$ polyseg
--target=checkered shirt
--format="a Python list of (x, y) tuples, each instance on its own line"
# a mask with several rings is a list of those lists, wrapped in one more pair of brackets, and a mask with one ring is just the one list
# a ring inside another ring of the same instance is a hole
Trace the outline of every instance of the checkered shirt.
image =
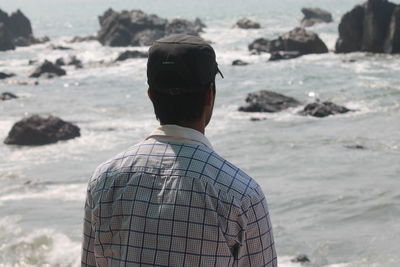
[(157, 129), (147, 139), (99, 166), (89, 182), (85, 207), (83, 244), (82, 251), (82, 266), (273, 266), (277, 266), (277, 260), (269, 214), (265, 197), (260, 187), (254, 180), (239, 169), (215, 153), (205, 136), (195, 130), (172, 125), (164, 125)]

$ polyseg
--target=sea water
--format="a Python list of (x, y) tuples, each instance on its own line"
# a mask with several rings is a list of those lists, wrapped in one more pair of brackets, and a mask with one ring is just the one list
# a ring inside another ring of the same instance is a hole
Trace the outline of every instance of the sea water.
[[(0, 102), (0, 140), (4, 139), (15, 122), (32, 114), (55, 115), (79, 125), (82, 137), (55, 144), (36, 147), (0, 146), (0, 266), (79, 266), (83, 208), (87, 182), (95, 167), (118, 152), (144, 139), (157, 124), (146, 91), (146, 59), (138, 59), (117, 63), (111, 63), (125, 48), (102, 47), (98, 42), (67, 43), (73, 36), (95, 34), (99, 27), (97, 17), (110, 7), (117, 11), (138, 9), (167, 18), (202, 19), (207, 26), (202, 36), (213, 43), (225, 79), (217, 78), (217, 97), (214, 116), (205, 132), (218, 153), (243, 169), (261, 185), (268, 199), (280, 266), (300, 266), (290, 260), (300, 254), (307, 254), (311, 261), (310, 266), (350, 267), (361, 266), (400, 266), (400, 55), (377, 55), (362, 53), (309, 55), (288, 61), (268, 62), (269, 54), (251, 56), (246, 46), (258, 37), (274, 38), (300, 24), (302, 7), (320, 7), (332, 12), (335, 22), (311, 27), (333, 51), (337, 35), (337, 27), (342, 15), (361, 1), (352, 0), (290, 0), (272, 1), (250, 0), (191, 1), (175, 0), (166, 1), (90, 0), (0, 0), (0, 8), (9, 13), (19, 8), (30, 18), (35, 36), (49, 35), (52, 44), (72, 47), (67, 51), (51, 50), (48, 43), (0, 53), (0, 71), (16, 73), (16, 77), (0, 82), (0, 92), (10, 91), (18, 95), (19, 99)], [(357, 111), (322, 119), (297, 115), (301, 107), (273, 114), (251, 114), (238, 112), (238, 107), (244, 104), (247, 93), (263, 89), (270, 90), (297, 98), (306, 105), (317, 97), (343, 105)], [(84, 69), (66, 68), (68, 75), (50, 80), (39, 79), (39, 86), (27, 77), (34, 67), (27, 64), (29, 60), (53, 60), (74, 55), (84, 62)], [(232, 27), (243, 16), (262, 23), (259, 30), (244, 30)], [(250, 65), (238, 68), (230, 64), (235, 58), (247, 61)], [(130, 49), (146, 51), (147, 46)]]

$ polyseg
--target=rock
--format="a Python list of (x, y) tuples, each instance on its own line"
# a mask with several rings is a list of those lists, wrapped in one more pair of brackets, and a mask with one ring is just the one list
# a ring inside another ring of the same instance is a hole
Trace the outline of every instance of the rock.
[(75, 66), (76, 70), (77, 69), (83, 68), (83, 64), (81, 60), (80, 60), (75, 56), (71, 56), (67, 65), (71, 66)]
[(244, 66), (249, 65), (249, 63), (241, 60), (239, 59), (235, 60), (232, 62), (233, 67), (234, 66)]
[(45, 60), (45, 62), (34, 70), (34, 71), (29, 77), (33, 78), (37, 78), (43, 76), (43, 75), (48, 78), (51, 78), (55, 76), (61, 76), (66, 75), (66, 71), (60, 67), (54, 64), (49, 61)]
[(333, 21), (331, 13), (322, 9), (318, 8), (304, 8), (301, 10), (304, 15), (304, 17), (301, 22), (301, 26), (304, 27), (310, 27), (317, 23), (323, 23), (321, 22), (329, 23)]
[(19, 10), (13, 13), (9, 17), (7, 13), (0, 10), (0, 51), (10, 50), (15, 49), (15, 46), (26, 46), (34, 44), (41, 43), (48, 41), (48, 37), (40, 38), (34, 38), (31, 24), (28, 18)]
[(284, 60), (296, 58), (301, 56), (300, 52), (296, 51), (276, 51), (271, 53), (271, 58), (270, 56), (269, 61), (273, 61)]
[(97, 37), (92, 35), (88, 35), (90, 36), (76, 36), (72, 39), (69, 41), (67, 42), (72, 43), (76, 43), (92, 41), (97, 41)]
[(0, 95), (0, 100), (4, 101), (19, 98), (16, 95), (9, 92), (5, 92)]
[(351, 111), (353, 111), (345, 107), (337, 105), (331, 102), (316, 102), (314, 103), (308, 104), (299, 114), (303, 115), (308, 116), (308, 115), (321, 118), (321, 117), (325, 117), (330, 115), (341, 114), (346, 113)]
[(63, 121), (62, 119), (52, 116), (46, 118), (35, 115), (24, 119), (14, 124), (7, 137), (4, 141), (5, 144), (26, 145), (42, 145), (54, 143), (58, 142), (58, 141), (71, 139), (80, 136), (80, 129), (75, 125), (71, 123)]
[(16, 76), (14, 75), (16, 74), (11, 73), (9, 74), (1, 72), (0, 73), (0, 80), (5, 79), (12, 77)]
[(299, 255), (295, 258), (291, 260), (292, 262), (301, 263), (306, 263), (310, 262), (310, 261), (307, 255), (303, 254), (302, 254), (300, 255)]
[(145, 58), (149, 57), (147, 56), (149, 55), (145, 52), (135, 51), (128, 51), (130, 50), (123, 52), (119, 55), (115, 61), (124, 61), (128, 59)]
[(171, 21), (159, 17), (155, 15), (149, 15), (140, 10), (137, 10), (117, 12), (109, 8), (102, 16), (99, 16), (99, 21), (101, 28), (98, 32), (97, 38), (101, 44), (108, 46), (147, 46), (152, 44), (156, 40), (170, 34), (179, 33), (191, 34), (198, 36), (203, 29), (204, 25), (201, 21), (197, 19), (193, 22), (182, 19), (175, 19)]
[(366, 149), (366, 147), (361, 145), (346, 145), (348, 146), (344, 146), (349, 149), (364, 150)]
[(260, 28), (260, 24), (257, 22), (252, 21), (246, 18), (243, 18), (236, 22), (236, 26), (242, 29), (258, 29)]
[[(0, 21), (0, 51), (14, 50), (15, 48), (15, 46), (11, 35), (5, 24)], [(1, 13), (1, 9), (0, 11)]]
[(339, 25), (339, 37), (336, 44), (336, 53), (346, 53), (359, 51), (377, 53), (400, 53), (400, 5), (397, 5), (386, 0), (369, 0), (362, 5), (357, 5), (343, 16)]
[(259, 118), (253, 117), (251, 118), (250, 119), (250, 120), (255, 122), (256, 121), (263, 121), (268, 119), (264, 118)]
[(295, 99), (291, 97), (284, 96), (284, 95), (269, 91), (263, 90), (257, 92), (248, 94), (246, 99), (247, 105), (239, 108), (239, 111), (250, 112), (278, 112), (286, 109), (292, 107), (296, 107), (300, 105), (300, 102)]
[(263, 38), (257, 39), (249, 45), (249, 50), (257, 53), (266, 52), (272, 53), (278, 51), (297, 51), (301, 55), (317, 53), (327, 53), (328, 49), (324, 42), (323, 42), (315, 32), (308, 31), (303, 28), (297, 27), (291, 31), (282, 35), (278, 39), (272, 40), (265, 39)]
[(55, 65), (59, 66), (59, 67), (67, 65), (66, 64), (64, 58), (57, 58), (55, 62)]
[(63, 51), (68, 50), (72, 50), (72, 48), (59, 45), (56, 45), (52, 44), (47, 48), (54, 50), (61, 50)]

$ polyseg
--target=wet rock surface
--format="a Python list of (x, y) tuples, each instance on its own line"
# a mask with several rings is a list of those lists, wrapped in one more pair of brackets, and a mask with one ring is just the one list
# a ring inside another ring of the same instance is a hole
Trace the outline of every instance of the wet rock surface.
[(304, 27), (310, 27), (318, 23), (329, 23), (333, 21), (331, 13), (325, 10), (318, 8), (304, 8), (301, 10), (304, 15), (304, 17), (301, 22), (301, 26)]
[(14, 99), (18, 98), (15, 94), (8, 92), (2, 92), (4, 93), (0, 94), (0, 100), (3, 101)]
[(44, 77), (51, 78), (57, 76), (61, 76), (66, 75), (66, 71), (59, 66), (49, 61), (45, 60), (45, 62), (43, 63), (34, 70), (29, 77), (33, 78)]
[(139, 51), (128, 51), (130, 50), (123, 52), (120, 54), (119, 55), (115, 61), (124, 61), (129, 59), (146, 58), (148, 57), (148, 53)]
[(352, 10), (348, 12), (343, 16), (339, 25), (339, 37), (336, 44), (336, 52), (341, 53), (346, 53), (359, 51), (377, 53), (400, 53), (400, 5), (397, 5), (386, 0), (369, 0), (363, 4), (355, 6)]
[(155, 15), (149, 15), (140, 10), (125, 11), (119, 12), (109, 9), (102, 15), (99, 18), (101, 28), (98, 32), (97, 38), (101, 44), (108, 46), (112, 46), (116, 47), (121, 46), (144, 46), (151, 45), (156, 40), (170, 34), (182, 33), (194, 35), (198, 36), (205, 25), (197, 18), (194, 22), (182, 19), (174, 19), (170, 21)]
[(24, 145), (42, 145), (54, 143), (58, 142), (58, 141), (71, 139), (80, 136), (80, 129), (75, 125), (71, 123), (63, 121), (63, 120), (57, 117), (51, 116), (47, 117), (47, 118), (36, 115), (24, 119), (14, 124), (7, 137), (4, 141), (5, 144)]
[(319, 37), (315, 32), (308, 31), (301, 27), (297, 27), (291, 31), (280, 36), (278, 39), (270, 40), (263, 38), (257, 39), (249, 45), (249, 50), (257, 53), (268, 52), (268, 53), (280, 51), (298, 51), (301, 55), (317, 53), (327, 53), (328, 49), (326, 45)]
[(244, 66), (249, 65), (249, 63), (239, 59), (235, 60), (232, 62), (233, 67), (234, 66)]
[(342, 106), (340, 106), (331, 102), (316, 102), (306, 105), (306, 107), (299, 114), (306, 116), (312, 116), (322, 118), (322, 117), (326, 117), (332, 115), (347, 113), (347, 112), (354, 111)]
[(296, 258), (295, 258), (291, 260), (292, 262), (301, 263), (309, 263), (310, 261), (310, 260), (307, 255), (303, 254), (298, 255)]
[(242, 18), (236, 22), (235, 26), (242, 29), (259, 29), (261, 27), (259, 23), (246, 18)]
[(270, 91), (264, 90), (252, 93), (249, 93), (246, 99), (247, 105), (240, 107), (238, 111), (249, 112), (278, 112), (284, 110), (288, 108), (295, 107), (299, 106), (301, 103), (297, 100), (291, 97), (286, 96), (281, 94)]
[(12, 73), (8, 73), (0, 72), (0, 80), (5, 79), (16, 76), (16, 75)]

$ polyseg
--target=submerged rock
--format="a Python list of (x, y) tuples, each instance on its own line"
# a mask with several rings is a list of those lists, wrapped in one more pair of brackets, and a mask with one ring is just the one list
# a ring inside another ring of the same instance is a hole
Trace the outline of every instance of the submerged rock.
[(66, 75), (66, 71), (65, 70), (49, 61), (45, 60), (45, 62), (34, 70), (32, 74), (28, 77), (35, 78), (37, 78), (42, 76), (45, 75), (49, 78), (56, 76), (61, 76)]
[(78, 36), (72, 37), (74, 38), (68, 41), (70, 43), (76, 43), (92, 41), (97, 41), (97, 37), (92, 35), (88, 35), (90, 36)]
[(65, 50), (63, 51), (68, 50), (72, 50), (72, 48), (70, 47), (66, 47), (64, 46), (51, 44), (48, 48), (54, 50), (63, 50), (61, 51)]
[(181, 33), (189, 34), (198, 36), (205, 25), (198, 19), (193, 22), (182, 19), (175, 19), (171, 21), (159, 17), (155, 15), (149, 15), (140, 10), (125, 11), (119, 12), (109, 9), (101, 16), (99, 16), (99, 20), (101, 28), (98, 32), (97, 38), (101, 44), (108, 46), (144, 46), (151, 45), (156, 40), (170, 34)]
[(261, 27), (259, 23), (246, 18), (243, 18), (238, 21), (237, 21), (235, 25), (239, 28), (244, 29), (259, 29)]
[(232, 62), (233, 67), (234, 66), (244, 66), (249, 65), (249, 63), (241, 60), (239, 59), (235, 60)]
[(36, 115), (26, 118), (14, 124), (7, 137), (4, 141), (5, 144), (26, 145), (42, 145), (54, 143), (58, 142), (58, 141), (71, 139), (80, 136), (80, 129), (75, 125), (71, 123), (63, 121), (62, 119), (52, 116), (46, 118)]
[(119, 55), (115, 61), (124, 61), (128, 59), (145, 58), (149, 57), (148, 56), (148, 53), (144, 52), (136, 51), (128, 51), (130, 50), (123, 52)]
[(257, 53), (266, 52), (270, 53), (280, 51), (297, 51), (301, 55), (317, 53), (327, 53), (328, 49), (324, 42), (323, 42), (315, 32), (308, 31), (303, 28), (297, 27), (291, 31), (282, 35), (278, 39), (272, 40), (265, 39), (263, 38), (257, 39), (249, 45), (249, 50)]
[(269, 61), (273, 61), (284, 60), (296, 58), (301, 56), (300, 52), (296, 51), (276, 51), (271, 53), (271, 58), (270, 56)]
[(299, 114), (307, 116), (312, 116), (321, 118), (324, 117), (337, 114), (341, 114), (353, 111), (345, 107), (337, 105), (331, 102), (316, 102), (314, 103), (308, 104)]
[(343, 16), (339, 25), (339, 37), (336, 44), (336, 52), (341, 53), (346, 53), (359, 51), (377, 53), (400, 53), (400, 5), (397, 5), (386, 0), (369, 0), (363, 4), (355, 6), (352, 10), (348, 12)]
[(0, 96), (0, 100), (4, 101), (18, 98), (15, 94), (8, 92), (3, 92)]
[(301, 10), (304, 15), (304, 17), (301, 22), (301, 26), (304, 27), (310, 27), (317, 23), (329, 23), (333, 21), (331, 13), (325, 10), (318, 8), (304, 8)]
[(10, 77), (14, 77), (16, 75), (12, 73), (6, 73), (0, 72), (0, 80), (10, 78)]
[(265, 90), (262, 90), (254, 93), (249, 93), (246, 99), (247, 105), (239, 108), (239, 111), (250, 112), (278, 112), (286, 109), (292, 107), (298, 107), (301, 103), (297, 100), (291, 97), (286, 96), (273, 92)]
[(299, 255), (295, 258), (291, 260), (292, 262), (301, 263), (309, 263), (310, 261), (307, 255), (303, 254), (301, 254)]

